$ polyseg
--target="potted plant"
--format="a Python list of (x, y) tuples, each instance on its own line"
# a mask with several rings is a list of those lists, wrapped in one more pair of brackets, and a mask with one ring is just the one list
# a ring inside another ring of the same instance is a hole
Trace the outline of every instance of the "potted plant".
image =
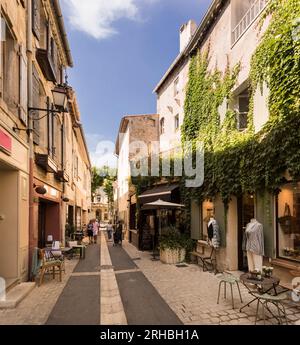
[(264, 277), (268, 278), (272, 277), (273, 271), (274, 268), (272, 267), (263, 266), (262, 268), (264, 276)]
[(160, 253), (160, 259), (163, 263), (170, 264), (176, 264), (184, 262), (187, 254), (193, 245), (192, 240), (185, 235), (183, 235), (173, 226), (169, 226), (169, 227), (162, 229), (162, 233), (160, 237), (159, 243)]
[(253, 270), (255, 271), (250, 271), (250, 279), (257, 280), (262, 280), (262, 275), (261, 271), (257, 270)]

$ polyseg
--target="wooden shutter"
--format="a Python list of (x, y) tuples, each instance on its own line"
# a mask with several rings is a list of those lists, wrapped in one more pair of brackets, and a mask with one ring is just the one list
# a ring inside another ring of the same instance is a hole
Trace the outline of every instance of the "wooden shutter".
[(20, 68), (19, 72), (20, 77), (19, 90), (20, 101), (19, 106), (19, 117), (22, 122), (27, 126), (28, 122), (27, 112), (28, 106), (28, 97), (27, 86), (28, 88), (27, 79), (27, 62), (26, 51), (24, 46), (20, 46), (19, 57)]
[(275, 249), (275, 239), (274, 208), (274, 196), (270, 195), (267, 191), (263, 193), (258, 193), (256, 196), (256, 218), (263, 226), (264, 238), (265, 256), (271, 258), (275, 258), (276, 254)]
[(38, 40), (40, 39), (40, 11), (41, 5), (40, 0), (32, 0), (32, 28), (33, 32)]
[(200, 206), (196, 201), (192, 201), (191, 204), (191, 238), (195, 240), (199, 240), (202, 239), (201, 232), (202, 234), (201, 223), (201, 215)]
[(226, 247), (226, 241), (227, 229), (227, 225), (225, 221), (225, 206), (221, 198), (219, 196), (214, 202), (215, 214), (215, 218), (217, 221), (220, 228), (221, 241), (221, 245), (222, 247)]
[(4, 80), (3, 75), (4, 72), (3, 67), (4, 57), (3, 55), (4, 51), (3, 46), (4, 48), (3, 42), (5, 38), (4, 35), (4, 21), (2, 16), (0, 14), (0, 97), (3, 98), (3, 84)]
[[(40, 82), (38, 72), (35, 66), (33, 64), (32, 75), (32, 91), (33, 107), (40, 107)], [(34, 110), (31, 114), (31, 115), (33, 119), (33, 139), (34, 143), (38, 145), (40, 141), (40, 123), (37, 119), (39, 118), (39, 112)]]
[(53, 57), (53, 63), (55, 74), (56, 80), (58, 80), (58, 50), (55, 42), (53, 39), (53, 53), (52, 51)]

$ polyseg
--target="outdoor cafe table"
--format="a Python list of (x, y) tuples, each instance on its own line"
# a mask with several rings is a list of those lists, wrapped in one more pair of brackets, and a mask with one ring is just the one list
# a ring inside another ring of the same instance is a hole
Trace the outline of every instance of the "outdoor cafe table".
[(72, 248), (67, 247), (57, 248), (47, 247), (43, 249), (46, 251), (51, 252), (51, 253), (54, 258), (58, 258), (61, 257), (65, 258), (65, 256), (69, 254), (72, 249)]
[[(274, 292), (276, 296), (278, 294), (276, 289), (279, 284), (280, 280), (279, 278), (275, 277), (262, 277), (261, 280), (251, 278), (249, 273), (245, 273), (240, 276), (240, 280), (247, 289), (252, 296), (254, 292), (254, 291), (250, 289), (249, 284), (255, 285), (258, 292), (263, 294), (264, 293), (269, 293), (272, 289)], [(255, 298), (245, 305), (244, 306), (240, 308), (240, 312), (246, 307), (258, 300), (258, 297), (255, 297)]]
[(67, 253), (73, 249), (68, 247), (58, 248), (59, 249), (55, 248), (55, 249), (51, 247), (45, 247), (47, 248), (43, 248), (47, 251), (54, 252), (54, 253), (56, 252), (60, 252), (64, 254)]

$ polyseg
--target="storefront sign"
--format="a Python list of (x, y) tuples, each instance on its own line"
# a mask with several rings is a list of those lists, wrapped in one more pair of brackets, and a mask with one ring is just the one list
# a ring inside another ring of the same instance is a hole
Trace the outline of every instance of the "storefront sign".
[(58, 191), (50, 187), (46, 186), (43, 187), (46, 189), (48, 196), (56, 198), (58, 198)]
[(12, 147), (12, 141), (11, 137), (1, 130), (0, 131), (0, 150), (9, 155), (11, 155)]

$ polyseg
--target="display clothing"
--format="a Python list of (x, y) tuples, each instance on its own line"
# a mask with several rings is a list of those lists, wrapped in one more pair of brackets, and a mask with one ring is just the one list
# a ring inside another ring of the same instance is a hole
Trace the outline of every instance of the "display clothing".
[(252, 253), (263, 256), (264, 254), (264, 243), (263, 228), (262, 224), (257, 221), (256, 219), (252, 219), (248, 224), (245, 231), (247, 243), (246, 241), (246, 251), (252, 252)]
[(208, 238), (214, 248), (219, 248), (220, 246), (220, 230), (219, 226), (217, 222), (214, 218), (211, 218), (208, 224)]
[(246, 226), (245, 235), (246, 242), (245, 244), (245, 248), (247, 252), (248, 265), (249, 271), (262, 271), (264, 251), (264, 243), (263, 228), (262, 224), (255, 219), (251, 219), (250, 223)]
[(252, 253), (254, 252), (247, 251), (248, 268), (250, 272), (255, 271), (255, 270), (258, 271), (262, 272), (263, 260), (263, 256)]

